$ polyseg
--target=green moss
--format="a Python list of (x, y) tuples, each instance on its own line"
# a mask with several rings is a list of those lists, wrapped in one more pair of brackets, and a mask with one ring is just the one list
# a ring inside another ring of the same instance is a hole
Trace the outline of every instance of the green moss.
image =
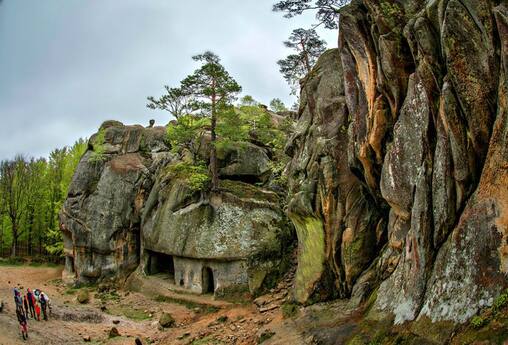
[(483, 317), (478, 315), (476, 316), (475, 316), (470, 320), (470, 324), (472, 327), (477, 329), (482, 327), (486, 324), (487, 320)]
[(215, 297), (235, 304), (250, 304), (252, 297), (250, 294), (249, 289), (247, 285), (235, 285), (222, 288), (215, 290)]
[(404, 14), (401, 8), (397, 3), (385, 2), (380, 2), (380, 9), (385, 20), (390, 29), (398, 34), (402, 34), (402, 29), (405, 22), (404, 18)]
[(183, 180), (187, 184), (191, 190), (196, 191), (204, 190), (208, 188), (211, 179), (206, 165), (202, 164), (192, 164), (185, 162), (179, 162), (168, 165), (165, 170), (166, 178)]
[(106, 158), (104, 152), (105, 154), (104, 142), (105, 144), (105, 129), (101, 127), (99, 131), (97, 133), (91, 140), (93, 152), (91, 154), (89, 158), (89, 162), (101, 162), (105, 160)]
[(325, 241), (322, 221), (315, 218), (307, 218), (291, 217), (296, 229), (299, 246), (298, 265), (295, 282), (295, 297), (298, 302), (305, 303), (310, 296), (315, 283), (319, 280), (323, 272), (325, 259)]
[(508, 289), (506, 289), (502, 294), (495, 299), (492, 307), (494, 312), (496, 312), (500, 310), (502, 308), (508, 305)]
[(98, 299), (99, 299), (103, 302), (112, 301), (120, 301), (120, 296), (116, 291), (112, 290), (112, 291), (99, 292), (95, 294), (95, 298)]

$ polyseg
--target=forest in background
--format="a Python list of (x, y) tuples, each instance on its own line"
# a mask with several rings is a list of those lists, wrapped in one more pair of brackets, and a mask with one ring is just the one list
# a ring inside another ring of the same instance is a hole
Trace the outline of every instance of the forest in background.
[(13, 160), (5, 160), (0, 162), (0, 257), (8, 257), (29, 256), (45, 261), (57, 261), (63, 250), (63, 244), (59, 226), (58, 214), (65, 199), (72, 177), (81, 157), (87, 148), (87, 140), (80, 139), (72, 146), (54, 150), (50, 153), (49, 158), (29, 158), (17, 155)]

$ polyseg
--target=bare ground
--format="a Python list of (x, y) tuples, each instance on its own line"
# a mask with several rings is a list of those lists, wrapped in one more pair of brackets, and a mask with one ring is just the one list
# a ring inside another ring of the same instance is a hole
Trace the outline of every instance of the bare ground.
[[(304, 343), (300, 336), (293, 331), (293, 327), (283, 320), (279, 306), (285, 298), (287, 291), (279, 289), (257, 301), (257, 305), (249, 302), (241, 304), (214, 300), (211, 295), (205, 296), (191, 295), (162, 288), (156, 278), (137, 283), (137, 290), (142, 290), (144, 293), (115, 290), (99, 294), (95, 288), (90, 288), (91, 301), (83, 306), (76, 301), (77, 291), (66, 287), (61, 281), (61, 268), (21, 266), (0, 266), (0, 299), (6, 302), (6, 307), (0, 315), (0, 345), (35, 344), (113, 344), (117, 345), (134, 344), (135, 338), (140, 338), (144, 344), (179, 344), (184, 345), (231, 344), (244, 345), (257, 344), (263, 332), (268, 339), (263, 344), (295, 344)], [(41, 321), (29, 320), (29, 339), (24, 342), (20, 336), (11, 289), (17, 286), (43, 289), (51, 299), (53, 307), (53, 314), (49, 321)], [(157, 323), (162, 312), (168, 312), (175, 320), (175, 327), (163, 329)], [(121, 336), (109, 339), (109, 331), (116, 326)], [(84, 337), (90, 337), (91, 342), (85, 342)], [(277, 331), (270, 339), (271, 330)]]

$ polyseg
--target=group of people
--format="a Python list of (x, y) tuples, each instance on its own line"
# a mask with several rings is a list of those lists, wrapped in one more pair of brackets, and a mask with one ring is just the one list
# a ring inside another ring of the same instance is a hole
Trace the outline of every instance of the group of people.
[(16, 307), (16, 314), (21, 327), (26, 330), (27, 323), (29, 318), (39, 321), (41, 320), (41, 310), (42, 312), (42, 316), (44, 320), (48, 320), (48, 311), (51, 307), (49, 297), (45, 293), (38, 289), (32, 291), (30, 288), (26, 288), (26, 292), (23, 296), (19, 288), (14, 288), (14, 299)]

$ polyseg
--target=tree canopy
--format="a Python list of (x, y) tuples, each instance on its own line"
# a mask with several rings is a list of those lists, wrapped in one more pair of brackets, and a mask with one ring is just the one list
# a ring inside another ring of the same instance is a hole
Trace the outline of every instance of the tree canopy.
[[(57, 255), (62, 253), (63, 245), (59, 228), (58, 213), (67, 195), (67, 191), (78, 163), (87, 146), (86, 140), (79, 140), (71, 147), (53, 150), (48, 159), (28, 159), (22, 156), (18, 156), (13, 159), (0, 162), (0, 249), (2, 253), (10, 249), (11, 256), (24, 255), (46, 254)], [(24, 244), (24, 252), (20, 254), (19, 247), (20, 243)]]
[(169, 112), (177, 119), (185, 115), (190, 114), (193, 110), (189, 95), (185, 91), (180, 88), (171, 88), (166, 85), (164, 87), (167, 92), (158, 99), (151, 96), (147, 98), (150, 103), (147, 104), (147, 107), (151, 109), (157, 109), (164, 110)]
[(289, 48), (293, 49), (295, 53), (288, 56), (284, 59), (278, 60), (279, 69), (284, 78), (291, 87), (293, 94), (296, 94), (299, 89), (299, 81), (309, 73), (319, 57), (326, 49), (326, 42), (320, 39), (318, 35), (314, 29), (307, 29), (300, 28), (293, 30), (287, 41), (284, 41), (284, 45)]
[(318, 25), (323, 24), (328, 29), (338, 29), (338, 20), (340, 8), (348, 4), (351, 0), (283, 0), (273, 4), (273, 11), (278, 12), (283, 12), (285, 18), (291, 18), (301, 14), (307, 11), (316, 11), (316, 18), (318, 21)]
[(218, 172), (216, 146), (217, 136), (216, 130), (218, 113), (226, 111), (231, 106), (237, 95), (241, 90), (241, 86), (233, 79), (220, 62), (220, 58), (212, 52), (206, 51), (205, 53), (194, 56), (193, 59), (202, 65), (190, 75), (181, 81), (181, 89), (191, 98), (190, 103), (193, 108), (202, 116), (210, 116), (210, 122), (211, 141), (210, 150), (210, 170), (212, 177), (212, 190), (218, 190)]
[(270, 101), (270, 109), (275, 112), (283, 112), (288, 110), (286, 106), (283, 102), (283, 101), (278, 98), (275, 98)]

